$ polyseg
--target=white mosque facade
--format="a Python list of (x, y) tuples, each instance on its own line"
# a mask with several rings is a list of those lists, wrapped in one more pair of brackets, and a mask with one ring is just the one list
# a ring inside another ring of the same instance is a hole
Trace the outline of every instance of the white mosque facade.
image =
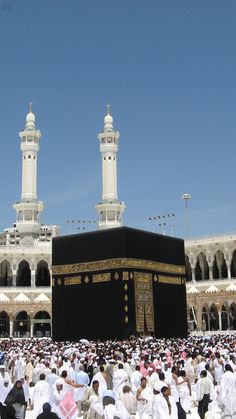
[(37, 160), (41, 135), (40, 131), (35, 127), (35, 118), (30, 105), (30, 110), (26, 117), (26, 122), (24, 130), (20, 132), (22, 159), (22, 181), (21, 200), (12, 206), (16, 211), (16, 221), (11, 228), (6, 228), (0, 236), (0, 336), (50, 336), (51, 332), (51, 246), (52, 237), (59, 235), (59, 227), (54, 225), (43, 225), (39, 217), (44, 207), (43, 202), (37, 199)]
[(224, 234), (185, 241), (185, 253), (187, 281), (186, 282), (189, 326), (190, 330), (218, 331), (236, 330), (236, 233), (231, 234)]
[[(30, 106), (24, 130), (20, 132), (22, 159), (22, 179), (21, 200), (12, 206), (16, 211), (16, 221), (11, 228), (6, 228), (0, 236), (0, 337), (9, 336), (51, 336), (51, 290), (52, 238), (60, 234), (59, 226), (53, 225), (43, 225), (40, 216), (45, 204), (37, 199), (37, 160), (41, 135), (35, 124), (35, 117)], [(210, 330), (214, 331), (236, 329), (236, 234), (230, 234), (185, 241), (186, 265), (187, 280), (186, 282), (189, 330)], [(122, 226), (122, 215), (125, 209), (125, 203), (118, 200), (117, 185), (117, 159), (119, 132), (113, 129), (113, 119), (108, 108), (104, 121), (104, 129), (98, 136), (102, 161), (102, 201), (95, 206), (98, 216), (98, 229), (117, 227)]]

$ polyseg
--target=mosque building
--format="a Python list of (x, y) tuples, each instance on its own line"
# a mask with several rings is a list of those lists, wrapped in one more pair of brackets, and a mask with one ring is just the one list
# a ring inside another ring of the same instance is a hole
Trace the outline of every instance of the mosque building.
[[(6, 228), (0, 236), (0, 337), (7, 336), (51, 336), (51, 296), (52, 274), (51, 270), (52, 262), (52, 238), (60, 235), (59, 227), (55, 225), (43, 225), (40, 216), (44, 208), (43, 202), (37, 199), (37, 162), (41, 133), (36, 127), (34, 114), (30, 105), (24, 130), (19, 133), (21, 141), (22, 161), (22, 182), (21, 199), (12, 206), (16, 211), (16, 221), (11, 228)], [(219, 330), (236, 329), (236, 234), (231, 234), (198, 239), (185, 240), (187, 291), (188, 321), (190, 330)], [(102, 201), (95, 206), (98, 216), (98, 229), (104, 229), (122, 226), (122, 217), (126, 205), (118, 200), (117, 183), (117, 159), (119, 132), (114, 130), (109, 106), (104, 121), (104, 129), (98, 136), (102, 161)]]
[(21, 200), (12, 206), (16, 211), (16, 221), (11, 228), (6, 228), (0, 237), (0, 336), (51, 336), (51, 238), (59, 235), (59, 227), (54, 225), (43, 225), (39, 216), (44, 208), (43, 202), (37, 199), (37, 159), (41, 135), (35, 124), (35, 116), (30, 105), (29, 113), (27, 114), (25, 128), (19, 134), (21, 140), (22, 162), (22, 181)]
[(185, 248), (187, 297), (189, 326), (190, 330), (210, 330), (215, 331), (236, 330), (236, 233), (231, 234), (218, 235), (196, 239), (190, 239), (185, 241)]

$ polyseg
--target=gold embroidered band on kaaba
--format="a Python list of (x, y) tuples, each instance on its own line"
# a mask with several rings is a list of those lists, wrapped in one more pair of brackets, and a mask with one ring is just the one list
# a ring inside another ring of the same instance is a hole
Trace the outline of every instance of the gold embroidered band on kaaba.
[(111, 281), (111, 277), (110, 273), (102, 273), (104, 274), (100, 274), (92, 275), (92, 282), (95, 283), (106, 282)]
[(157, 271), (165, 273), (185, 275), (185, 266), (174, 265), (152, 261), (140, 259), (128, 258), (120, 258), (116, 259), (112, 259), (104, 260), (89, 262), (85, 262), (73, 264), (63, 265), (56, 265), (52, 267), (52, 274), (54, 275), (75, 274), (83, 272), (92, 272), (111, 269), (121, 269), (125, 268), (138, 269), (142, 269), (152, 271)]
[(76, 276), (74, 277), (65, 277), (64, 280), (64, 285), (76, 285), (81, 284), (81, 276)]
[(161, 283), (174, 284), (181, 285), (183, 283), (184, 279), (182, 278), (175, 277), (163, 276), (159, 275), (158, 278), (158, 282)]

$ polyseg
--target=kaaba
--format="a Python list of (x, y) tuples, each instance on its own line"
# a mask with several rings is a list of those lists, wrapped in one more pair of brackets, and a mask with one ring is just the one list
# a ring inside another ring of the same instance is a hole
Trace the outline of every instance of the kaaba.
[(115, 228), (54, 238), (52, 244), (52, 336), (56, 341), (66, 340), (77, 341), (82, 338), (96, 340), (127, 338), (131, 335), (151, 335), (159, 338), (180, 337), (187, 337), (187, 320), (184, 251), (184, 240), (126, 227)]

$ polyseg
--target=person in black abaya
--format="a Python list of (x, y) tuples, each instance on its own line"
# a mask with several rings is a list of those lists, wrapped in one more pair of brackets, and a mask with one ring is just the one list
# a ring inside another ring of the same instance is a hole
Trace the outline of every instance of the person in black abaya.
[(10, 392), (8, 394), (4, 402), (7, 407), (9, 406), (13, 406), (15, 410), (15, 414), (18, 419), (24, 419), (25, 415), (25, 412), (26, 404), (24, 392), (21, 381), (17, 380), (14, 385)]
[(43, 406), (43, 411), (42, 413), (38, 415), (36, 419), (59, 419), (58, 415), (56, 413), (52, 412), (51, 411), (51, 405), (48, 403), (44, 403)]

